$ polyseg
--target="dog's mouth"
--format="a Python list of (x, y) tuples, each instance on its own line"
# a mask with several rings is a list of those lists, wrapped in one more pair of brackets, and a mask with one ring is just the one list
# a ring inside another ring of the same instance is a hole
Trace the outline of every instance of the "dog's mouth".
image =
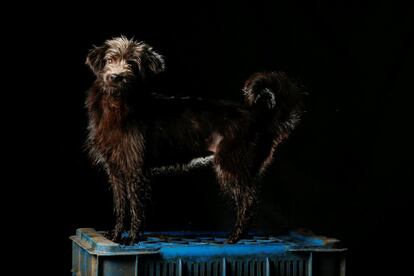
[(125, 86), (126, 84), (126, 82), (113, 82), (107, 81), (105, 82), (107, 87), (115, 89), (117, 88), (121, 88)]

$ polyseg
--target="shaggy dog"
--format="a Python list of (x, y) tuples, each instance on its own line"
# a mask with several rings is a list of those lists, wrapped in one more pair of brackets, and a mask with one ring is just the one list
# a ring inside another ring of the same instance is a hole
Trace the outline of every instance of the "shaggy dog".
[[(276, 72), (256, 73), (247, 80), (243, 90), (245, 98), (244, 104), (204, 100), (197, 98), (181, 98), (169, 97), (153, 94), (147, 84), (147, 79), (165, 70), (164, 59), (147, 44), (121, 37), (108, 40), (101, 46), (92, 48), (87, 57), (86, 62), (97, 78), (88, 92), (86, 103), (89, 119), (87, 146), (94, 161), (106, 170), (112, 187), (116, 220), (115, 228), (107, 234), (115, 242), (133, 244), (141, 238), (145, 216), (145, 204), (148, 199), (151, 186), (149, 181), (150, 175), (178, 169), (185, 170), (192, 166), (211, 163), (217, 176), (222, 192), (231, 198), (236, 212), (236, 221), (233, 229), (228, 238), (228, 243), (236, 243), (247, 231), (247, 227), (252, 219), (257, 201), (258, 179), (272, 161), (275, 149), (290, 133), (299, 121), (301, 110), (298, 88), (284, 73)], [(121, 233), (129, 229), (129, 237), (124, 237)], [(126, 218), (129, 218), (130, 226), (126, 227)], [(195, 162), (193, 158), (204, 157)]]

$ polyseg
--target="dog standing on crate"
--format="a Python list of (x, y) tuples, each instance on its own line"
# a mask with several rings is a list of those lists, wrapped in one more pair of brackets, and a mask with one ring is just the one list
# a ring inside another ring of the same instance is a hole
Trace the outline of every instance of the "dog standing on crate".
[[(284, 73), (276, 72), (256, 73), (247, 80), (243, 90), (245, 98), (244, 104), (188, 98), (167, 97), (151, 93), (147, 80), (165, 69), (163, 57), (156, 52), (148, 44), (121, 37), (106, 40), (103, 45), (92, 49), (87, 56), (86, 63), (97, 77), (87, 95), (86, 105), (89, 117), (87, 147), (94, 162), (102, 166), (106, 170), (112, 187), (116, 222), (115, 229), (107, 234), (112, 241), (128, 244), (133, 244), (141, 238), (145, 217), (145, 207), (151, 189), (150, 178), (153, 174), (178, 170), (186, 170), (191, 167), (211, 163), (223, 193), (231, 198), (236, 212), (236, 222), (228, 238), (228, 243), (235, 243), (246, 233), (255, 211), (259, 178), (272, 161), (275, 149), (286, 138), (299, 122), (301, 110), (298, 88)], [(121, 234), (128, 229), (130, 233), (126, 239)], [(127, 218), (130, 224), (126, 225)]]

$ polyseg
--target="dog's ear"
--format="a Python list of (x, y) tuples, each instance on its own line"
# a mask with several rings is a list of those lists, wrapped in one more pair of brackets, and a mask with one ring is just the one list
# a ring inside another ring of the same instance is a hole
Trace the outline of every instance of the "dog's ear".
[(141, 61), (141, 66), (145, 74), (157, 74), (163, 72), (165, 69), (165, 65), (164, 58), (159, 54), (155, 51), (154, 51), (152, 47), (146, 44), (142, 44), (141, 47), (141, 53), (140, 57)]
[(96, 45), (93, 49), (92, 48), (89, 52), (86, 59), (85, 64), (89, 66), (89, 67), (95, 75), (98, 75), (99, 73), (102, 69), (104, 65), (104, 59), (105, 53), (108, 47), (107, 45), (97, 47)]

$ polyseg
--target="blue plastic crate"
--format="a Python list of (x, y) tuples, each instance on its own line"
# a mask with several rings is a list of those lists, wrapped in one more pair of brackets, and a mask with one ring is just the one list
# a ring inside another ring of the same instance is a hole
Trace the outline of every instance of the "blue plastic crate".
[(287, 276), (345, 276), (345, 248), (337, 248), (339, 240), (322, 237), (308, 236), (293, 232), (285, 236), (253, 235), (232, 245), (226, 244), (224, 233), (202, 232), (155, 232), (145, 233), (147, 239), (133, 246), (126, 246), (117, 244), (105, 238), (102, 233), (90, 228), (82, 228), (77, 230), (76, 235), (70, 238), (73, 242), (72, 275), (81, 276), (118, 276), (122, 275), (169, 276), (191, 275), (198, 276), (252, 275), (263, 276), (268, 275)]

